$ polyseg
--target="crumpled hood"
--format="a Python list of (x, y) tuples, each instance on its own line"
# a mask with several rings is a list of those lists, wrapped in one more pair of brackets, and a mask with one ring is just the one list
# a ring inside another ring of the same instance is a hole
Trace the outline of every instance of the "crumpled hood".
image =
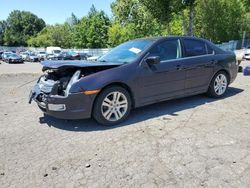
[(92, 61), (88, 61), (82, 60), (84, 61), (69, 60), (71, 61), (44, 61), (41, 63), (43, 67), (43, 70), (54, 69), (76, 67), (82, 68), (85, 67), (89, 67), (112, 66), (118, 66), (123, 64), (124, 63), (116, 62), (104, 62)]

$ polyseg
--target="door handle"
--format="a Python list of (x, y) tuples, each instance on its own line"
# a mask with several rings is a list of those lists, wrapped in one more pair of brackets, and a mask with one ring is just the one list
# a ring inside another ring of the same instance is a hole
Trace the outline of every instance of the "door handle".
[(217, 63), (219, 61), (215, 60), (210, 61), (208, 64), (213, 65)]
[(179, 70), (181, 70), (183, 68), (182, 65), (176, 65), (176, 69)]
[(178, 64), (177, 66), (176, 64), (176, 70), (180, 70), (187, 69), (187, 67), (183, 65)]

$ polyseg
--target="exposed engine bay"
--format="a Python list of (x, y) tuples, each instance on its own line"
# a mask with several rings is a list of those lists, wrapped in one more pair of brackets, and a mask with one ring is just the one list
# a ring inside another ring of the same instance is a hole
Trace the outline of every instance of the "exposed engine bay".
[(33, 98), (37, 102), (41, 103), (45, 101), (46, 96), (51, 95), (64, 96), (68, 96), (71, 86), (78, 80), (83, 77), (105, 70), (115, 67), (117, 67), (117, 65), (110, 65), (108, 66), (89, 66), (85, 67), (71, 66), (64, 66), (56, 68), (53, 68), (43, 67), (43, 70), (45, 74), (40, 77), (37, 83), (33, 88), (30, 94), (30, 98), (29, 102), (30, 104)]

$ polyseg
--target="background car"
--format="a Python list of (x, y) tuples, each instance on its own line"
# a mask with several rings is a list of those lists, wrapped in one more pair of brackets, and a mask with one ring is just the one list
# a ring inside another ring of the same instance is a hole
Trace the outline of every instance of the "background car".
[(245, 52), (244, 59), (249, 60), (250, 60), (250, 45), (248, 45), (245, 50)]
[(82, 60), (88, 60), (86, 59), (92, 56), (88, 54), (83, 52), (79, 52), (80, 58)]
[(6, 62), (7, 59), (9, 55), (13, 54), (14, 53), (10, 51), (7, 51), (3, 52), (2, 56), (2, 60)]
[(39, 59), (39, 61), (42, 61), (46, 59), (46, 55), (47, 55), (45, 51), (39, 51), (37, 54), (37, 55)]
[(60, 60), (62, 58), (61, 54), (61, 50), (52, 50), (51, 53), (47, 54), (47, 59), (50, 60)]
[(49, 74), (44, 74), (33, 88), (31, 92), (30, 100), (35, 100), (44, 113), (58, 118), (67, 119), (80, 119), (93, 117), (98, 123), (106, 125), (113, 125), (123, 122), (128, 116), (131, 109), (166, 100), (200, 94), (205, 93), (209, 96), (215, 98), (223, 97), (228, 89), (228, 85), (234, 81), (238, 72), (238, 66), (234, 53), (225, 51), (216, 46), (209, 41), (192, 37), (156, 37), (158, 38), (139, 39), (126, 42), (120, 45), (101, 57), (95, 63), (86, 61), (78, 62), (69, 61), (61, 62), (46, 61), (42, 63), (44, 71)]
[(7, 56), (5, 61), (8, 63), (23, 63), (24, 62), (21, 56), (14, 53), (11, 53), (11, 54)]
[(32, 62), (39, 62), (39, 58), (34, 52), (30, 52), (32, 53), (29, 53), (26, 59), (27, 61)]
[(24, 61), (26, 61), (29, 55), (29, 52), (25, 51), (26, 52), (20, 52), (20, 55)]
[(4, 52), (5, 51), (0, 51), (0, 60), (2, 60), (2, 55)]

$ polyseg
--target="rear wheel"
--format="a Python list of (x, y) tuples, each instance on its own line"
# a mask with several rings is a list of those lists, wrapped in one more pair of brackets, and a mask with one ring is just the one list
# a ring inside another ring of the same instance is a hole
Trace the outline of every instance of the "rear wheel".
[(210, 97), (219, 98), (224, 96), (226, 92), (228, 87), (229, 81), (228, 75), (223, 71), (221, 71), (217, 73), (214, 77), (211, 82), (208, 90), (207, 93)]
[(125, 120), (128, 116), (130, 112), (131, 108), (131, 99), (130, 95), (127, 90), (121, 87), (117, 86), (112, 86), (102, 91), (96, 100), (93, 111), (93, 116), (96, 121), (104, 125), (110, 126), (118, 124)]

